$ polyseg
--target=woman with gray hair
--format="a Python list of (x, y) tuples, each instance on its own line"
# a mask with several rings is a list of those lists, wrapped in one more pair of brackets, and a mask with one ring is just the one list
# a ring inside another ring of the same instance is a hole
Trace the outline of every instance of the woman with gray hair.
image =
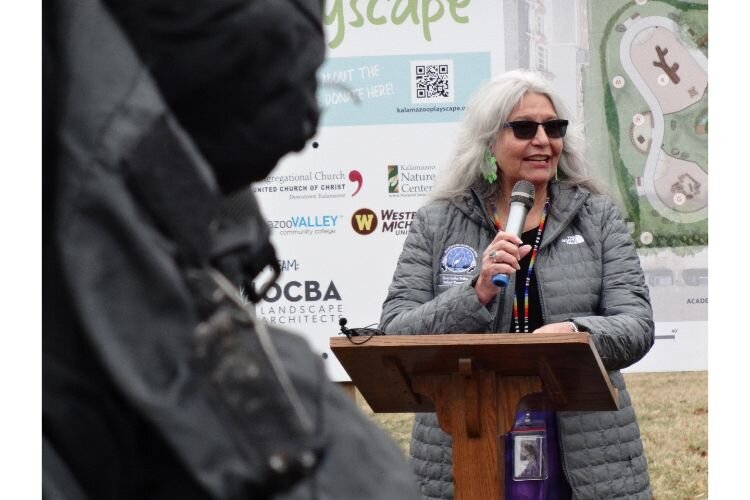
[[(416, 212), (382, 310), (381, 328), (391, 334), (415, 334), (505, 332), (586, 332), (591, 336), (614, 387), (619, 389), (619, 410), (611, 412), (531, 412), (526, 415), (543, 423), (544, 476), (519, 481), (506, 466), (506, 498), (651, 498), (649, 478), (638, 425), (620, 370), (640, 360), (653, 345), (654, 327), (650, 301), (636, 250), (618, 209), (585, 172), (582, 134), (550, 83), (539, 73), (518, 70), (507, 73), (481, 87), (468, 105), (451, 162), (439, 176), (428, 203)], [(435, 414), (416, 414), (410, 451), (425, 499), (453, 499), (451, 438), (440, 429)], [(529, 203), (528, 215), (517, 232), (508, 227), (511, 195), (523, 183)]]

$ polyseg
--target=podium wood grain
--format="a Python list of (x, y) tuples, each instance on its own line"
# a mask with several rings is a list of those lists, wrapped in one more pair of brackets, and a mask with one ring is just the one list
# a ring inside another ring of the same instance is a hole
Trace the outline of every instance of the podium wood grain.
[(504, 499), (504, 435), (511, 429), (520, 400), (527, 394), (542, 393), (549, 406), (558, 411), (579, 411), (616, 410), (617, 397), (590, 337), (584, 333), (560, 334), (468, 334), (376, 336), (357, 346), (344, 337), (333, 337), (330, 341), (331, 348), (372, 410), (379, 413), (436, 411), (441, 428), (452, 436), (455, 495), (456, 500)]

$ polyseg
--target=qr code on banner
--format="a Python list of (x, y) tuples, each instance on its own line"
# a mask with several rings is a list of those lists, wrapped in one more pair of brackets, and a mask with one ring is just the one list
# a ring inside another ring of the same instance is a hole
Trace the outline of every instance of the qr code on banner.
[(439, 61), (412, 61), (411, 65), (412, 79), (412, 103), (417, 104), (446, 103), (454, 101), (453, 60), (441, 60)]

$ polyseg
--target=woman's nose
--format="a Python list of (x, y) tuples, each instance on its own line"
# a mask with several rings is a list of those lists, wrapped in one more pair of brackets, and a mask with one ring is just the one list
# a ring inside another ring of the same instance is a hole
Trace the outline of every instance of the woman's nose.
[(550, 141), (543, 126), (540, 124), (537, 128), (536, 134), (532, 139), (532, 143), (543, 144), (548, 144)]

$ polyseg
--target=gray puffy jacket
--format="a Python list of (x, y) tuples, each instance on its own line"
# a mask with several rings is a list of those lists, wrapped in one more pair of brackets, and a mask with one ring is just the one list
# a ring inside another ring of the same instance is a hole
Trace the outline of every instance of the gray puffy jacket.
[[(559, 412), (558, 417), (562, 465), (576, 499), (616, 498), (651, 499), (647, 466), (636, 418), (620, 369), (635, 363), (647, 353), (654, 341), (654, 326), (648, 292), (635, 248), (617, 208), (608, 197), (554, 182), (550, 186), (551, 204), (535, 267), (544, 323), (554, 323), (574, 318), (577, 325), (590, 333), (614, 387), (619, 389), (619, 410), (614, 412)], [(405, 242), (382, 312), (381, 327), (389, 334), (411, 334), (477, 332), (510, 332), (512, 317), (512, 293), (501, 293), (485, 307), (478, 300), (470, 281), (479, 271), (482, 253), (497, 233), (476, 193), (470, 192), (459, 201), (433, 201), (418, 211)], [(416, 414), (412, 436), (411, 453), (415, 469), (420, 479), (423, 497), (429, 499), (451, 499), (453, 495), (450, 437), (441, 430), (433, 413)], [(465, 261), (458, 266), (446, 260), (447, 250), (459, 248)], [(515, 290), (513, 276), (507, 290)]]

